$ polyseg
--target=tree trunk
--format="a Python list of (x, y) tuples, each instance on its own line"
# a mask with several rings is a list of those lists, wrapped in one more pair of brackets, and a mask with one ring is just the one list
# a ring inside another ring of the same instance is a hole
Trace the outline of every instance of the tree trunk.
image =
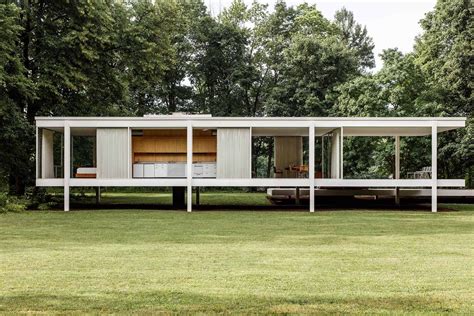
[(9, 179), (9, 194), (19, 196), (24, 195), (25, 191), (25, 184), (22, 177), (19, 175), (15, 175), (15, 173), (11, 171), (10, 170)]

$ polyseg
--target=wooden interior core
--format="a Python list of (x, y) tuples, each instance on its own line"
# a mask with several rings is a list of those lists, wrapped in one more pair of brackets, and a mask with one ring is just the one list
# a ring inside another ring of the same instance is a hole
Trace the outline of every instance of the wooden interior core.
[[(186, 130), (182, 129), (145, 129), (142, 136), (132, 136), (132, 148), (133, 162), (186, 162), (187, 155), (186, 151), (187, 147), (187, 141)], [(193, 162), (215, 162), (217, 150), (217, 139), (212, 130), (193, 130)]]

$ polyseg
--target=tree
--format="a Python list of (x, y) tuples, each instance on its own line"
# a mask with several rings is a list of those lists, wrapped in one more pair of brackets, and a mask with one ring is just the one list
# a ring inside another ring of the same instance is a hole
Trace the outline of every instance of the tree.
[(361, 70), (375, 67), (375, 62), (373, 52), (375, 46), (372, 39), (368, 34), (366, 27), (359, 24), (355, 21), (354, 16), (352, 12), (343, 7), (341, 10), (336, 11), (334, 22), (339, 29), (343, 40), (350, 49), (354, 50), (359, 58), (359, 66)]
[[(270, 94), (267, 108), (269, 115), (284, 116), (303, 116), (307, 115), (320, 116), (327, 115), (333, 104), (328, 97), (335, 87), (357, 74), (357, 63), (355, 54), (342, 42), (336, 29), (333, 24), (322, 16), (315, 6), (301, 5), (295, 11), (291, 11), (288, 16), (292, 17), (293, 23), (289, 37), (284, 41), (282, 35), (278, 49), (282, 51), (276, 53), (279, 59), (274, 65), (275, 83)], [(284, 25), (289, 23), (281, 21)]]
[(171, 57), (164, 73), (163, 82), (159, 88), (160, 92), (160, 102), (165, 105), (164, 112), (169, 113), (180, 111), (193, 112), (199, 110), (194, 107), (193, 100), (194, 95), (193, 86), (190, 81), (192, 76), (193, 62), (192, 62), (196, 47), (196, 43), (200, 37), (195, 35), (195, 32), (202, 29), (201, 25), (206, 23), (211, 19), (204, 4), (201, 0), (179, 0), (177, 3), (174, 22), (175, 26), (174, 32), (171, 36)]
[[(18, 39), (22, 31), (20, 20), (20, 11), (14, 4), (0, 4), (0, 57), (0, 162), (0, 176), (7, 175), (11, 193), (21, 194), (24, 192), (25, 178), (30, 172), (32, 156), (31, 155), (33, 148), (31, 140), (33, 139), (33, 129), (28, 123), (23, 113), (23, 107), (26, 102), (35, 98), (34, 89), (26, 74), (26, 70), (21, 61), (18, 44)], [(14, 102), (19, 99), (19, 103)]]
[(439, 157), (445, 164), (442, 170), (444, 176), (455, 177), (466, 177), (469, 186), (473, 187), (474, 167), (473, 120), (473, 82), (472, 78), (473, 42), (472, 38), (473, 28), (472, 2), (468, 0), (438, 0), (434, 10), (426, 15), (420, 22), (424, 32), (417, 40), (415, 45), (416, 61), (423, 70), (428, 81), (429, 88), (435, 95), (438, 107), (432, 111), (437, 115), (456, 116), (468, 116), (467, 128), (441, 136), (439, 143), (440, 153)]
[(171, 77), (176, 64), (177, 46), (173, 45), (177, 31), (181, 23), (181, 12), (179, 8), (174, 2), (164, 1), (153, 2), (145, 0), (138, 0), (130, 3), (131, 6), (119, 7), (118, 10), (125, 10), (121, 16), (121, 32), (117, 34), (118, 40), (115, 49), (120, 61), (117, 67), (123, 75), (127, 90), (127, 98), (126, 109), (133, 115), (140, 116), (151, 113), (166, 113), (171, 108), (175, 107), (175, 89), (173, 88), (176, 83)]
[[(22, 193), (26, 184), (32, 179), (34, 142), (33, 131), (34, 117), (38, 115), (139, 115), (153, 111), (159, 97), (158, 91), (171, 55), (171, 38), (174, 27), (174, 3), (164, 2), (152, 3), (148, 1), (138, 0), (128, 4), (112, 1), (101, 2), (93, 1), (86, 2), (63, 0), (53, 2), (40, 0), (36, 1), (22, 1), (17, 4), (1, 5), (2, 40), (0, 56), (5, 74), (1, 94), (3, 130), (2, 136), (7, 148), (18, 145), (13, 158), (3, 160), (5, 169), (10, 176), (10, 188), (15, 188), (17, 193)], [(29, 167), (18, 168), (18, 162), (26, 163)]]
[[(431, 116), (433, 109), (437, 108), (432, 92), (428, 88), (425, 77), (421, 69), (415, 62), (415, 54), (404, 55), (396, 49), (386, 49), (381, 56), (384, 63), (380, 71), (373, 75), (369, 74), (357, 77), (337, 87), (335, 115), (352, 116), (391, 117), (422, 116)], [(366, 173), (381, 176), (393, 174), (394, 165), (393, 154), (394, 143), (384, 138), (373, 138), (357, 137), (347, 141), (345, 145), (345, 152), (347, 156), (345, 167), (345, 175), (359, 177)], [(401, 158), (403, 162), (401, 170), (402, 175), (409, 171), (418, 170), (430, 162), (430, 156), (426, 150), (430, 145), (430, 139), (417, 137), (407, 138), (403, 137), (402, 142), (402, 154)], [(364, 159), (351, 159), (351, 157), (367, 157)]]
[(201, 112), (210, 113), (217, 116), (244, 116), (243, 90), (240, 83), (245, 77), (245, 59), (247, 40), (243, 31), (234, 25), (213, 20), (208, 20), (203, 23), (195, 36), (199, 37), (194, 55), (193, 62), (195, 66), (192, 72), (192, 79), (196, 90), (195, 105)]

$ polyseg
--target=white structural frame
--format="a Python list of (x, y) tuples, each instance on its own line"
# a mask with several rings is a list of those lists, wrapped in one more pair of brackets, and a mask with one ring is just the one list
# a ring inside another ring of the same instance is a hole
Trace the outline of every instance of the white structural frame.
[(70, 129), (69, 122), (65, 122), (64, 127), (64, 168), (63, 166), (64, 172), (64, 211), (69, 211), (70, 205), (69, 207), (70, 197), (69, 199), (70, 191), (70, 163), (71, 165), (70, 156), (71, 144)]
[[(396, 136), (395, 137), (395, 162), (394, 179), (400, 179), (400, 136), (398, 135)], [(395, 187), (395, 203), (400, 206), (400, 198), (399, 194), (400, 192), (399, 187)]]
[[(38, 169), (40, 164), (37, 157), (36, 186), (64, 187), (64, 210), (69, 211), (69, 197), (70, 187), (92, 186), (97, 187), (101, 186), (160, 187), (180, 186), (187, 188), (187, 211), (192, 212), (192, 190), (194, 186), (221, 187), (306, 187), (310, 189), (310, 198), (309, 211), (314, 213), (315, 205), (314, 187), (392, 188), (397, 192), (400, 187), (411, 188), (420, 187), (431, 188), (432, 213), (437, 211), (437, 193), (439, 187), (465, 187), (464, 179), (437, 179), (437, 133), (465, 127), (466, 117), (450, 118), (366, 118), (350, 118), (346, 117), (336, 118), (303, 117), (281, 118), (262, 117), (256, 118), (240, 118), (185, 115), (171, 116), (121, 117), (36, 117), (36, 151), (41, 153), (39, 137), (41, 129), (50, 129), (64, 133), (64, 178), (42, 178)], [(192, 178), (193, 130), (205, 128), (250, 128), (250, 136), (260, 136), (262, 131), (269, 130), (267, 136), (309, 136), (309, 171), (309, 178), (256, 178), (232, 179)], [(129, 137), (129, 155), (128, 178), (117, 179), (71, 178), (71, 137), (76, 129), (119, 128), (127, 128)], [(131, 141), (133, 129), (155, 129), (176, 128), (186, 129), (187, 133), (186, 178), (132, 178), (131, 165)], [(352, 136), (388, 136), (395, 137), (395, 170), (393, 179), (343, 179), (343, 138)], [(400, 179), (400, 136), (427, 136), (431, 135), (432, 175), (431, 179)], [(315, 178), (315, 137), (324, 135), (336, 129), (340, 129), (339, 160), (340, 173), (338, 178)]]
[(431, 152), (432, 162), (431, 176), (432, 186), (432, 192), (431, 196), (432, 196), (431, 204), (432, 212), (437, 212), (437, 192), (438, 188), (437, 169), (437, 132), (437, 122), (433, 120), (432, 125), (431, 140), (432, 154)]

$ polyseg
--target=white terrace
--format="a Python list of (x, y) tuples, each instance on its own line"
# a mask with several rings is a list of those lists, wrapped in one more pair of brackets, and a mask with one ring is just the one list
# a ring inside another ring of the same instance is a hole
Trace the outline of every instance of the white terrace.
[[(69, 187), (141, 186), (184, 187), (187, 193), (187, 210), (192, 211), (192, 187), (296, 187), (309, 189), (309, 211), (314, 212), (315, 188), (393, 188), (398, 192), (399, 188), (431, 188), (432, 211), (437, 212), (437, 191), (439, 187), (465, 187), (464, 179), (437, 179), (437, 135), (442, 132), (464, 127), (466, 118), (356, 118), (340, 117), (326, 118), (310, 117), (272, 118), (213, 117), (206, 115), (172, 115), (168, 116), (124, 117), (36, 117), (37, 149), (36, 186), (64, 186), (64, 210), (69, 210)], [(344, 179), (343, 138), (353, 136), (387, 136), (395, 138), (395, 170), (392, 178), (382, 179)], [(400, 174), (400, 136), (431, 136), (431, 165), (411, 176), (401, 179)], [(274, 178), (256, 178), (252, 173), (252, 142), (255, 137), (274, 137)], [(81, 139), (90, 154), (90, 162), (75, 162), (72, 143)], [(319, 153), (315, 148), (316, 139), (320, 145)], [(303, 150), (305, 139), (308, 150)]]

